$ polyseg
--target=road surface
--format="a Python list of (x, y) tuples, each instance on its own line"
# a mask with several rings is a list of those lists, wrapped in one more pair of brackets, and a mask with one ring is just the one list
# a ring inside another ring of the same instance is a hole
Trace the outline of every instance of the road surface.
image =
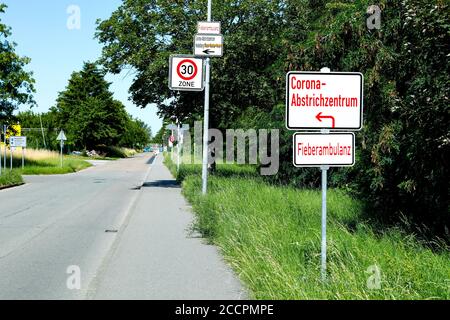
[(134, 158), (108, 162), (97, 162), (94, 167), (75, 174), (52, 176), (26, 176), (26, 185), (0, 191), (0, 299), (239, 299), (245, 297), (244, 289), (219, 254), (217, 248), (210, 246), (190, 231), (193, 217), (187, 204), (181, 195), (181, 191), (162, 162), (161, 155), (154, 160), (148, 155), (141, 155)]

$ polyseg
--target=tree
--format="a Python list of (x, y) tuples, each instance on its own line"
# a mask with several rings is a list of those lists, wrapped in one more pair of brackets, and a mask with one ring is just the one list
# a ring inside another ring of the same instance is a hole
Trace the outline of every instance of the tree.
[[(188, 1), (126, 0), (107, 20), (99, 21), (97, 37), (104, 46), (101, 62), (109, 72), (116, 73), (131, 67), (137, 72), (130, 91), (134, 103), (142, 108), (154, 102), (158, 107), (160, 116), (169, 119), (176, 117), (180, 120), (202, 118), (203, 106), (203, 93), (180, 93), (168, 90), (168, 78), (169, 56), (176, 53), (191, 53), (193, 37), (196, 32), (196, 23), (206, 18), (206, 1)], [(212, 59), (212, 101), (211, 125), (218, 128), (226, 127), (247, 108), (257, 108), (264, 112), (270, 111), (276, 101), (282, 98), (283, 86), (283, 68), (278, 66), (278, 58), (284, 48), (280, 38), (285, 22), (283, 16), (285, 0), (224, 0), (213, 2), (214, 20), (222, 21), (222, 32), (225, 37), (226, 56), (222, 59)]]
[[(34, 85), (34, 80), (32, 77), (32, 73), (24, 70), (25, 66), (30, 63), (30, 59), (26, 57), (20, 57), (15, 51), (16, 44), (9, 39), (12, 35), (11, 28), (1, 23), (1, 18), (0, 21), (0, 120), (10, 120), (14, 111), (22, 104), (34, 104), (33, 96), (31, 95), (35, 92)], [(5, 13), (6, 5), (0, 3), (0, 14)]]
[(119, 142), (121, 134), (127, 123), (128, 117), (126, 113), (124, 105), (120, 102), (113, 99), (113, 96), (109, 89), (110, 84), (104, 78), (104, 74), (94, 63), (85, 63), (82, 71), (73, 73), (65, 90), (59, 94), (56, 107), (59, 126), (67, 132), (68, 139), (76, 148), (91, 149), (99, 145), (114, 145)]
[(124, 147), (141, 149), (150, 143), (152, 136), (151, 128), (146, 124), (142, 121), (138, 119), (134, 119), (132, 116), (128, 115), (127, 124), (122, 133), (119, 145)]

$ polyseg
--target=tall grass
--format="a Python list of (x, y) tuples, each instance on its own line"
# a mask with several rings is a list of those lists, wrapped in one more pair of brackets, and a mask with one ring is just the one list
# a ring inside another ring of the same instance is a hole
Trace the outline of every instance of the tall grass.
[[(24, 162), (25, 166), (22, 170), (22, 150), (16, 150), (13, 154), (13, 167), (18, 172), (25, 175), (41, 175), (60, 174), (73, 173), (91, 166), (87, 161), (73, 157), (64, 156), (63, 167), (60, 164), (60, 155), (58, 152), (46, 150), (26, 149), (24, 153), (25, 157), (25, 161)], [(10, 163), (10, 151), (7, 150), (7, 166), (9, 169)], [(2, 148), (2, 155), (4, 151)]]
[[(324, 283), (320, 282), (321, 193), (315, 190), (302, 190), (268, 185), (260, 179), (247, 175), (244, 179), (240, 174), (242, 168), (236, 167), (237, 176), (232, 175), (234, 166), (228, 166), (226, 175), (219, 174), (210, 176), (209, 195), (201, 196), (201, 179), (198, 169), (182, 166), (180, 174), (183, 178), (183, 191), (198, 216), (196, 228), (221, 248), (226, 259), (250, 290), (254, 298), (259, 299), (450, 299), (450, 255), (447, 247), (437, 253), (421, 245), (413, 236), (396, 229), (377, 233), (370, 224), (362, 219), (360, 203), (340, 190), (329, 190), (328, 203), (328, 280)], [(377, 288), (377, 274), (380, 270), (380, 288)], [(170, 159), (165, 159), (171, 168)]]

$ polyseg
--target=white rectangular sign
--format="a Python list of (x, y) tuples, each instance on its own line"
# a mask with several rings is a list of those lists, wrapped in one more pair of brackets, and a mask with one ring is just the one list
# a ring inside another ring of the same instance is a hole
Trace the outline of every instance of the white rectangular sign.
[(295, 72), (287, 73), (286, 116), (286, 125), (288, 129), (293, 130), (325, 129), (338, 130), (352, 130), (359, 131), (362, 127), (363, 103), (363, 75), (360, 73), (355, 73), (333, 72), (329, 73), (317, 72)]
[(223, 36), (219, 35), (209, 34), (210, 35), (202, 34), (197, 34), (194, 38), (194, 55), (202, 57), (219, 57), (223, 56)]
[(213, 34), (220, 35), (221, 33), (221, 22), (213, 22), (199, 21), (197, 27), (197, 33), (200, 34)]
[(204, 69), (203, 65), (204, 65), (203, 59), (193, 57), (193, 56), (182, 55), (170, 56), (169, 88), (172, 90), (185, 91), (202, 91), (204, 88), (204, 77), (203, 73)]
[(27, 144), (27, 138), (23, 136), (13, 136), (9, 138), (10, 147), (21, 147), (26, 148)]
[(328, 134), (310, 133), (296, 133), (293, 138), (294, 146), (293, 145), (294, 161), (294, 165), (297, 167), (318, 167), (323, 166), (338, 167), (353, 166), (355, 162), (355, 137), (353, 133), (332, 133)]

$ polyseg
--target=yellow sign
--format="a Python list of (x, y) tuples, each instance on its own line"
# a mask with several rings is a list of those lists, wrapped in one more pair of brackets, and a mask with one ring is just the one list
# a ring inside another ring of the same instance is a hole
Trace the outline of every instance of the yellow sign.
[(21, 125), (19, 124), (15, 124), (17, 125), (13, 125), (9, 126), (6, 132), (6, 138), (9, 139), (9, 137), (14, 136), (21, 136)]
[[(6, 139), (8, 139), (12, 136), (21, 136), (21, 126), (20, 124), (16, 124), (8, 127), (6, 133)], [(0, 143), (0, 145), (2, 145), (3, 147), (4, 144), (2, 140)]]

